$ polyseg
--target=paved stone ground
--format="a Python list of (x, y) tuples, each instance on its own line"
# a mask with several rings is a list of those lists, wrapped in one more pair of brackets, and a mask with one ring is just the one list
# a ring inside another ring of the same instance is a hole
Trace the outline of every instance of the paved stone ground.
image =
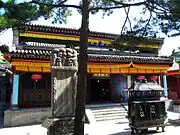
[[(131, 133), (128, 123), (119, 124), (105, 123), (97, 123), (95, 124), (90, 124), (85, 125), (85, 135), (131, 135)], [(10, 128), (0, 128), (0, 135), (47, 135), (47, 130), (40, 125), (35, 125), (31, 126), (16, 127)], [(168, 124), (165, 129), (165, 132), (161, 132), (161, 130), (160, 129), (157, 133), (156, 128), (149, 129), (149, 131), (147, 135), (172, 135), (170, 134), (176, 135), (180, 135), (180, 123), (179, 121), (179, 125), (176, 125)], [(176, 120), (178, 120), (180, 115), (179, 113), (168, 112), (168, 115), (169, 119)]]
[[(103, 125), (104, 124), (100, 125), (96, 125), (93, 129), (93, 127), (89, 128), (89, 130), (90, 128), (89, 133), (87, 129), (85, 130), (87, 134), (88, 135), (131, 135), (131, 131), (128, 125), (129, 124), (109, 124)], [(146, 135), (171, 135), (173, 132), (173, 135), (179, 135), (180, 133), (179, 134), (180, 128), (180, 126), (169, 124), (168, 124), (165, 129), (165, 132), (161, 132), (161, 127), (160, 130), (156, 131), (156, 128), (150, 128), (147, 134)], [(146, 134), (142, 134), (144, 135)]]
[[(87, 125), (85, 126), (85, 130), (86, 134), (84, 135), (131, 135), (130, 130), (127, 123), (125, 124), (111, 124), (105, 123), (107, 124), (99, 124)], [(17, 135), (15, 134), (22, 135), (47, 135), (47, 130), (39, 125), (35, 125), (31, 126), (16, 127), (10, 128), (4, 128), (0, 129), (0, 135)], [(155, 131), (155, 128), (149, 129), (149, 131), (147, 135), (171, 135), (173, 132), (173, 135), (179, 135), (180, 127), (180, 126), (173, 125), (169, 125), (164, 129), (166, 130), (165, 132), (161, 132), (161, 130), (158, 132)]]

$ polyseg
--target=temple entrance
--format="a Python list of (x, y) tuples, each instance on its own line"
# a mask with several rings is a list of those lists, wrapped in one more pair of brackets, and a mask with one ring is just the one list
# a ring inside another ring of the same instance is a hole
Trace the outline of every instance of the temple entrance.
[(90, 90), (90, 103), (107, 103), (111, 101), (111, 97), (110, 84), (110, 79), (106, 79), (108, 78), (104, 79), (92, 79), (88, 80), (91, 82), (89, 82), (90, 88), (89, 86)]

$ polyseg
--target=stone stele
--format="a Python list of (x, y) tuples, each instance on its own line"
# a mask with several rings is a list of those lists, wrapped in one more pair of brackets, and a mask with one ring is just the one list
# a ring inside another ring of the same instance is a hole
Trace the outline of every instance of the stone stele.
[(73, 133), (74, 121), (75, 108), (75, 104), (77, 84), (77, 73), (78, 69), (77, 56), (77, 51), (69, 48), (61, 48), (59, 49), (55, 49), (52, 51), (51, 62), (51, 78), (52, 82), (51, 97), (51, 104), (52, 118), (47, 119), (44, 123), (45, 127), (49, 128), (48, 129), (48, 134), (54, 135), (58, 134), (65, 135), (69, 135)]

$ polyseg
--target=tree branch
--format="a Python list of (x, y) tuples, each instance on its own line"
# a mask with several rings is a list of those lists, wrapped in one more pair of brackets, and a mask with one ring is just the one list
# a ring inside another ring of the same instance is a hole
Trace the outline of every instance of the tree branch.
[(61, 2), (56, 4), (48, 3), (39, 2), (35, 0), (33, 0), (28, 3), (31, 3), (39, 5), (44, 5), (50, 7), (52, 8), (50, 9), (61, 7), (67, 7), (71, 8), (82, 9), (82, 7), (77, 5), (73, 5), (65, 4), (64, 3), (68, 1), (66, 0), (65, 0)]
[(131, 4), (119, 2), (115, 0), (110, 0), (116, 4), (120, 5), (118, 6), (105, 7), (101, 6), (97, 7), (92, 8), (94, 7), (89, 8), (89, 11), (96, 10), (104, 10), (117, 9), (124, 8), (128, 7), (135, 6), (145, 5), (147, 1), (135, 3)]
[(167, 11), (172, 12), (170, 10), (165, 7), (161, 6), (160, 4), (157, 3), (155, 4), (161, 8), (163, 9), (157, 9), (163, 11)]
[(50, 3), (48, 3), (40, 2), (36, 0), (33, 0), (28, 3), (31, 3), (39, 5), (52, 6), (54, 7), (59, 6), (65, 3), (66, 1), (67, 3), (67, 0), (63, 0), (63, 1), (56, 4)]
[[(128, 19), (128, 15), (126, 14), (126, 18), (122, 27), (120, 35), (122, 35), (122, 33), (126, 24), (126, 23)], [(128, 12), (129, 15), (129, 10), (130, 8), (129, 6), (127, 13)], [(125, 11), (126, 12), (126, 9), (124, 7)]]
[(128, 11), (127, 12), (125, 7), (124, 9), (127, 16), (127, 20), (128, 19), (131, 31), (132, 33), (132, 27), (131, 22), (129, 17), (130, 7), (128, 7)]
[(63, 4), (59, 6), (53, 6), (56, 7), (67, 7), (71, 8), (82, 9), (82, 7), (77, 5), (73, 5)]
[[(157, 14), (157, 13), (161, 14), (159, 13), (164, 13), (165, 11), (169, 11), (167, 12), (172, 13), (168, 10), (167, 10), (159, 5), (157, 4), (156, 4), (153, 6), (148, 3), (147, 5), (146, 3), (146, 7), (153, 12)], [(162, 9), (161, 10), (161, 8), (162, 8)], [(156, 10), (156, 11), (155, 12), (155, 10)]]
[(145, 35), (147, 28), (147, 27), (149, 24), (152, 17), (152, 11), (148, 11), (150, 12), (150, 16), (147, 23), (146, 24), (146, 25), (143, 32), (142, 37)]
[(104, 7), (98, 6), (100, 7), (89, 8), (89, 11), (98, 10), (104, 10), (117, 9), (123, 8), (125, 6), (118, 6), (108, 7)]
[(131, 4), (118, 1), (114, 0), (112, 0), (110, 1), (116, 4), (121, 5), (127, 7), (134, 6), (138, 6), (146, 4), (147, 0), (146, 0), (142, 2), (133, 3)]

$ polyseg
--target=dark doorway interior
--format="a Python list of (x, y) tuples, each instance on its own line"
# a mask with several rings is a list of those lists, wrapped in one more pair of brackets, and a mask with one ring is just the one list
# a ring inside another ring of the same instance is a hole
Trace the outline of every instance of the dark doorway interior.
[(92, 103), (103, 103), (110, 102), (111, 100), (110, 84), (110, 79), (90, 79), (90, 96), (91, 94), (90, 101)]
[[(20, 88), (19, 95), (19, 107), (24, 108), (41, 107), (49, 107), (51, 104), (51, 74), (49, 73), (21, 73), (20, 77), (19, 90)], [(32, 75), (34, 74), (37, 75), (41, 75), (41, 79), (37, 80), (37, 81), (32, 79)]]

